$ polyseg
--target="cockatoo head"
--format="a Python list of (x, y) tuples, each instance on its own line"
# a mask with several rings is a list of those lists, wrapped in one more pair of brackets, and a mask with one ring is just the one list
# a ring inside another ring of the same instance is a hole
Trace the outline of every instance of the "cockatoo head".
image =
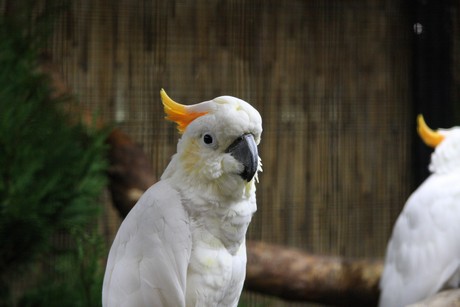
[(229, 96), (223, 96), (193, 105), (182, 105), (169, 98), (165, 91), (160, 91), (167, 119), (176, 123), (179, 131), (182, 135), (178, 143), (177, 151), (161, 179), (173, 176), (181, 181), (187, 181), (187, 186), (212, 189), (221, 193), (233, 193), (240, 187), (246, 188), (249, 183), (253, 187), (253, 182), (257, 177), (257, 172), (261, 170), (261, 164), (257, 148), (261, 138), (262, 128), (262, 123), (260, 115), (255, 108), (243, 100)]
[(434, 131), (427, 126), (422, 115), (419, 115), (417, 119), (418, 123), (418, 126), (417, 130), (420, 136), (426, 145), (435, 149), (431, 157), (431, 162), (429, 168), (432, 173), (447, 173), (460, 168), (460, 127), (455, 127), (448, 129), (438, 129)]

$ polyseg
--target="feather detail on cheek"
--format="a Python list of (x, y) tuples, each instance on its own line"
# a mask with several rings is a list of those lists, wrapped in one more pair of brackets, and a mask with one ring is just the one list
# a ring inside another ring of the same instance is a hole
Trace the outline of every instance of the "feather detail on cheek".
[(190, 107), (176, 102), (169, 97), (163, 89), (161, 89), (160, 93), (163, 105), (164, 105), (164, 110), (166, 114), (166, 119), (174, 122), (178, 125), (177, 127), (178, 131), (182, 134), (190, 123), (197, 118), (208, 113), (206, 112), (195, 112), (191, 111)]
[(203, 166), (200, 162), (199, 164), (200, 158), (199, 152), (198, 145), (195, 140), (191, 139), (189, 140), (185, 140), (185, 142), (181, 144), (180, 157), (181, 164), (185, 173), (191, 175), (195, 175), (200, 172)]

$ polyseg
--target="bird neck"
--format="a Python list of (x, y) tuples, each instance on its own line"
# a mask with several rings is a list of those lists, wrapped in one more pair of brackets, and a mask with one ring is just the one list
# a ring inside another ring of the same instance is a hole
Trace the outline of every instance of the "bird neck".
[(193, 228), (205, 229), (211, 235), (222, 243), (231, 254), (236, 254), (240, 247), (244, 242), (246, 233), (252, 217), (256, 210), (256, 204), (255, 193), (248, 198), (243, 198), (238, 201), (230, 200), (222, 200), (218, 201), (214, 199), (209, 199), (200, 196), (187, 199), (184, 201), (184, 205), (191, 219)]
[(224, 174), (220, 177), (212, 180), (207, 180), (203, 177), (198, 176), (185, 171), (183, 167), (178, 167), (178, 156), (175, 155), (160, 179), (168, 181), (170, 185), (180, 193), (183, 205), (189, 215), (192, 222), (191, 228), (205, 229), (205, 231), (218, 240), (232, 253), (236, 253), (245, 239), (246, 232), (252, 217), (257, 208), (256, 203), (256, 193), (255, 180), (247, 182), (239, 176), (235, 174)]

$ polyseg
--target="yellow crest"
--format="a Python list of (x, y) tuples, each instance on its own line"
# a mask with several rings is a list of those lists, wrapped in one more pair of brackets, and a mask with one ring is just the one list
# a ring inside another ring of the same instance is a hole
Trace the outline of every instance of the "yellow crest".
[(417, 131), (419, 135), (426, 145), (431, 147), (434, 148), (444, 140), (444, 136), (439, 133), (432, 130), (428, 127), (424, 120), (423, 116), (420, 113), (417, 118), (418, 125), (417, 130)]
[(207, 114), (207, 112), (192, 112), (190, 106), (183, 105), (172, 100), (166, 93), (164, 89), (161, 89), (160, 93), (163, 105), (164, 105), (164, 110), (166, 114), (166, 119), (174, 122), (178, 125), (177, 127), (178, 131), (182, 134), (190, 123), (197, 118), (203, 115)]

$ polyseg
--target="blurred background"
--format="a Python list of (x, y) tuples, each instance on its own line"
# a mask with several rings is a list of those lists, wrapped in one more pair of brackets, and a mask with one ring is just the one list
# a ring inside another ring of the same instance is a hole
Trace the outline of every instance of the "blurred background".
[[(422, 112), (431, 128), (450, 127), (460, 122), (460, 1), (374, 0), (327, 1), (301, 0), (282, 1), (268, 0), (240, 1), (179, 0), (173, 1), (143, 0), (70, 0), (58, 14), (43, 48), (82, 109), (119, 128), (140, 145), (149, 158), (156, 178), (160, 177), (175, 150), (178, 137), (175, 126), (165, 121), (159, 91), (163, 87), (173, 99), (184, 104), (192, 104), (223, 95), (232, 95), (248, 101), (261, 113), (264, 130), (260, 147), (263, 169), (257, 191), (258, 209), (249, 228), (248, 239), (294, 247), (317, 254), (361, 258), (382, 258), (395, 220), (409, 195), (427, 175), (430, 152), (417, 137), (415, 119)], [(93, 224), (108, 249), (121, 221), (107, 191), (103, 190), (99, 200), (102, 209)], [(293, 303), (245, 291), (241, 306), (314, 306), (306, 303)], [(0, 0), (1, 15), (10, 15), (14, 1)]]

